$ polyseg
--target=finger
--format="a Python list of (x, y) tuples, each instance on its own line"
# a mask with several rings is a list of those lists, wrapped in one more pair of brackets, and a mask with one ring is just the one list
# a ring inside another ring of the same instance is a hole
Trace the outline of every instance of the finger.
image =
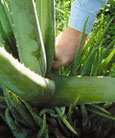
[(62, 66), (62, 63), (59, 61), (54, 61), (53, 64), (53, 68), (56, 69)]

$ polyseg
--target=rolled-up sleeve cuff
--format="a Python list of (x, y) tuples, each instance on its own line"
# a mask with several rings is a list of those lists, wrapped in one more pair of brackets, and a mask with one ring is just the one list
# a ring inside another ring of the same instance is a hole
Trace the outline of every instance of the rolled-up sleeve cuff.
[(87, 18), (88, 17), (89, 17), (86, 27), (86, 29), (85, 34), (89, 34), (91, 31), (94, 21), (96, 17), (96, 15), (88, 12), (79, 8), (75, 7), (73, 7), (71, 11), (71, 17), (70, 15), (68, 26), (70, 26), (70, 27), (79, 31), (82, 32), (83, 30), (84, 25)]

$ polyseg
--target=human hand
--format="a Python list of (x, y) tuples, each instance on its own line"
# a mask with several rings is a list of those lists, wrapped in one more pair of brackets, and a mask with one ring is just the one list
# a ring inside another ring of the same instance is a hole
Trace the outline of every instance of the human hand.
[[(69, 64), (75, 59), (76, 53), (77, 48), (80, 40), (81, 36), (82, 33), (76, 30), (71, 28), (72, 27), (68, 27), (57, 39), (55, 50), (55, 57), (53, 67), (56, 69), (63, 66), (67, 66)], [(87, 36), (86, 34), (84, 38), (84, 43), (85, 43)]]

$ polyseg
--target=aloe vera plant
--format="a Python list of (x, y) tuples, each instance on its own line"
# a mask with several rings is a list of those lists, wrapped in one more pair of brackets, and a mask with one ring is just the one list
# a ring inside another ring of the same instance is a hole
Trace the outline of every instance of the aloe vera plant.
[[(113, 18), (109, 21), (107, 21), (107, 24), (102, 34), (102, 30), (103, 20), (99, 28), (92, 33), (82, 52), (81, 48), (82, 44), (86, 26), (87, 22), (85, 23), (83, 32), (78, 49), (76, 55), (76, 59), (71, 67), (72, 68), (62, 68), (58, 75), (53, 73), (52, 68), (53, 60), (54, 56), (55, 34), (55, 0), (28, 0), (28, 2), (25, 0), (0, 0), (0, 83), (2, 86), (0, 93), (0, 116), (6, 121), (13, 133), (15, 137), (19, 138), (22, 137), (38, 137), (38, 138), (43, 136), (48, 137), (48, 135), (47, 112), (49, 113), (51, 117), (57, 119), (64, 132), (69, 136), (69, 134), (66, 129), (67, 128), (73, 135), (77, 136), (78, 132), (73, 128), (71, 116), (73, 107), (74, 109), (76, 104), (82, 104), (81, 109), (82, 109), (87, 119), (87, 114), (85, 110), (85, 106), (83, 104), (87, 104), (111, 102), (115, 102), (115, 92), (114, 94), (115, 86), (115, 78), (114, 63), (110, 61), (112, 61), (115, 55), (114, 40), (106, 50), (101, 47), (101, 43), (104, 36)], [(91, 111), (99, 114), (108, 118), (115, 119), (114, 116), (112, 116), (107, 112), (105, 108), (96, 107), (99, 111), (89, 108), (87, 109)], [(55, 106), (68, 106), (71, 105), (68, 112), (68, 121), (67, 118), (64, 114), (65, 110)], [(39, 115), (40, 107), (55, 107), (55, 111), (51, 109), (50, 110), (42, 110)], [(97, 35), (98, 40), (95, 44), (95, 37)], [(105, 75), (99, 78), (98, 75)], [(109, 77), (108, 74), (109, 74), (114, 77)], [(24, 129), (23, 125), (26, 126)], [(108, 68), (109, 64), (111, 66)], [(69, 119), (71, 123), (68, 122)]]

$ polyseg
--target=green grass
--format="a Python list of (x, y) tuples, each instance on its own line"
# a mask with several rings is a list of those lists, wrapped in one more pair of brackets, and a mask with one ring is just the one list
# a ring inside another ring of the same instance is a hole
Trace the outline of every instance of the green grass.
[(66, 29), (69, 17), (68, 19), (68, 17), (70, 14), (71, 4), (73, 0), (56, 0), (56, 9), (57, 7), (56, 12), (56, 32), (57, 30), (56, 35), (58, 35), (63, 31)]

